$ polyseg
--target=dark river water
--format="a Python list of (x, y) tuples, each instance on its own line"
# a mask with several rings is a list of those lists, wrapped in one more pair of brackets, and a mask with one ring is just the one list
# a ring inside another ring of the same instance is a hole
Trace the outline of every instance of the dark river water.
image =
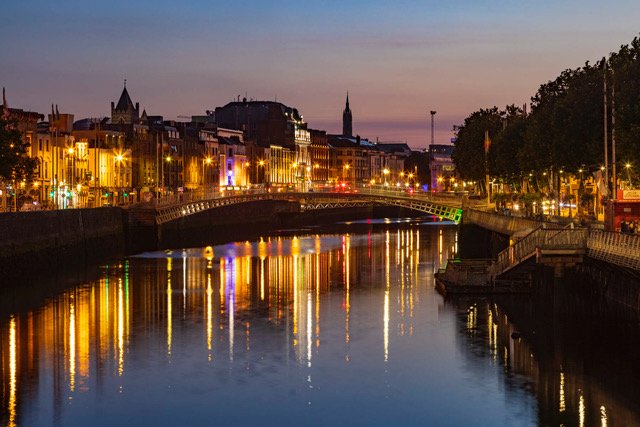
[(340, 225), (327, 229), (291, 231), (254, 240), (209, 247), (141, 254), (103, 267), (98, 280), (72, 286), (32, 308), (0, 317), (1, 397), (1, 424), (9, 426), (220, 425), (377, 425), (494, 426), (543, 425), (585, 426), (640, 425), (640, 344), (638, 323), (599, 303), (570, 298), (562, 294), (495, 299), (467, 298), (446, 301), (435, 291), (433, 273), (458, 251), (457, 226), (409, 220)]

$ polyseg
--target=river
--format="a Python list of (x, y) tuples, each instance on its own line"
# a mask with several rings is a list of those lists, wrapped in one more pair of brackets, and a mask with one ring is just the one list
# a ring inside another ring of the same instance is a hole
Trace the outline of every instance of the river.
[(600, 303), (571, 299), (561, 292), (548, 296), (500, 298), (463, 298), (446, 301), (435, 291), (433, 273), (457, 252), (458, 237), (456, 225), (410, 219), (355, 222), (323, 228), (284, 231), (245, 242), (141, 254), (101, 267), (98, 279), (68, 287), (36, 305), (0, 317), (0, 333), (2, 426), (214, 425), (433, 425), (441, 426), (598, 425), (640, 425), (640, 344), (637, 322)]

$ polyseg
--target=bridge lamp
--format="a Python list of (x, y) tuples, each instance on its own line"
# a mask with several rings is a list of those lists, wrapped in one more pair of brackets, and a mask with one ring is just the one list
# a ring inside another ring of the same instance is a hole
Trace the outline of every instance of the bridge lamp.
[(209, 165), (212, 163), (212, 159), (209, 157), (208, 156), (205, 160), (205, 162), (208, 166)]
[(74, 149), (72, 148), (68, 148), (67, 152), (69, 155), (73, 155), (74, 153)]
[(123, 161), (123, 157), (122, 154), (118, 154), (116, 157), (116, 161), (118, 162), (122, 162)]
[(261, 166), (264, 166), (264, 162), (265, 161), (261, 160), (257, 163)]
[(167, 156), (166, 159), (167, 162), (170, 162), (172, 160), (171, 157), (172, 156)]

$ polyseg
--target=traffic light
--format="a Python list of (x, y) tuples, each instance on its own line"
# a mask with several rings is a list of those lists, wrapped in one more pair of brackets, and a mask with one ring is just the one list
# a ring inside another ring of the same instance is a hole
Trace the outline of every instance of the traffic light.
[(104, 197), (109, 197), (109, 192), (105, 192), (104, 195)]
[(53, 190), (51, 190), (50, 193), (50, 198), (54, 198), (55, 191)]
[(128, 197), (129, 196), (128, 192), (124, 192), (123, 196), (124, 194), (124, 197)]

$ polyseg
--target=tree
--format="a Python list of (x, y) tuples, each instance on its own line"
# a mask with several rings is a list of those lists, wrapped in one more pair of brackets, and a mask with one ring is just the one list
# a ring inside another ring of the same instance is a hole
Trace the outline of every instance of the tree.
[(500, 112), (497, 107), (487, 109), (482, 109), (473, 113), (465, 119), (464, 124), (459, 129), (455, 143), (452, 157), (456, 167), (457, 174), (464, 180), (468, 180), (480, 182), (484, 182), (486, 170), (484, 146), (485, 134), (488, 130), (490, 138), (494, 138), (499, 132), (502, 126), (503, 112)]
[(29, 144), (22, 140), (20, 131), (15, 121), (4, 117), (0, 116), (0, 181), (11, 182), (15, 182), (25, 180), (31, 180), (38, 164), (38, 160), (28, 156), (27, 151)]
[(636, 168), (640, 168), (640, 39), (636, 36), (630, 45), (622, 45), (619, 51), (610, 55), (609, 62), (612, 73), (610, 77), (610, 84), (615, 90), (616, 124), (615, 129), (617, 149), (617, 160), (623, 162), (629, 162)]
[(494, 137), (489, 153), (489, 170), (492, 176), (507, 176), (519, 173), (524, 169), (518, 161), (518, 153), (523, 143), (526, 126), (526, 118), (522, 109), (511, 104), (500, 114), (503, 118), (503, 127)]

